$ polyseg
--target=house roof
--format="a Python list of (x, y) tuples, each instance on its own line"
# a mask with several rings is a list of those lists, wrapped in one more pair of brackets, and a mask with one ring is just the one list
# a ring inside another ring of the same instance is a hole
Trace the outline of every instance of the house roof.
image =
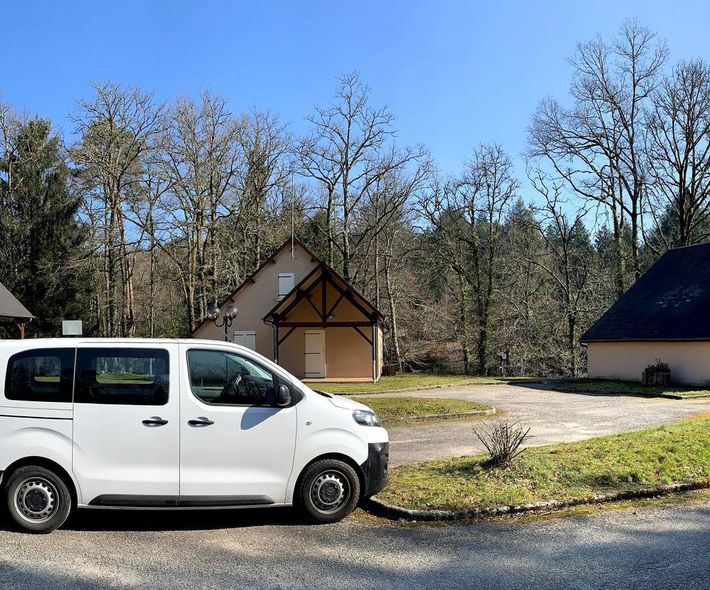
[(19, 319), (28, 320), (34, 317), (10, 292), (1, 282), (0, 285), (0, 318)]
[(582, 343), (597, 341), (645, 341), (710, 340), (710, 243), (670, 249), (644, 274), (618, 300), (580, 339)]
[(263, 320), (268, 323), (276, 324), (302, 301), (323, 281), (328, 281), (342, 295), (330, 310), (325, 309), (317, 311), (324, 326), (330, 323), (329, 316), (343, 299), (348, 300), (367, 319), (368, 323), (376, 323), (383, 320), (382, 314), (361, 294), (336, 271), (326, 263), (322, 261), (307, 275), (264, 316)]

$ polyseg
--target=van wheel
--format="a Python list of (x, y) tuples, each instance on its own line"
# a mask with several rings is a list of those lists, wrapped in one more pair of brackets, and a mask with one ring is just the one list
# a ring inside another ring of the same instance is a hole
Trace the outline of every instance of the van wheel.
[(361, 492), (360, 487), (360, 481), (357, 474), (353, 468), (345, 462), (335, 459), (323, 459), (311, 464), (304, 473), (299, 485), (296, 496), (300, 507), (307, 518), (312, 521), (322, 523), (331, 523), (339, 521), (352, 512), (358, 504)]
[(64, 523), (69, 515), (72, 505), (71, 493), (63, 479), (50, 470), (43, 467), (30, 465), (21, 467), (11, 474), (5, 487), (5, 497), (8, 510), (15, 523), (23, 530), (33, 533), (49, 533), (56, 529)]

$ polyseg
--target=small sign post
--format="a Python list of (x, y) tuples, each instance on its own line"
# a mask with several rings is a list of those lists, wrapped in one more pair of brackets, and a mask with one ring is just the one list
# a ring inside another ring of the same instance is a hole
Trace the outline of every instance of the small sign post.
[(83, 326), (81, 320), (62, 320), (62, 336), (83, 336)]

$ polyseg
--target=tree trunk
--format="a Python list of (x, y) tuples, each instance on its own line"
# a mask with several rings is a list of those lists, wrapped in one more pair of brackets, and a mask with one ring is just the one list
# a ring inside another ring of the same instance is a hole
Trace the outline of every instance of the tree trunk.
[(472, 352), (470, 348), (470, 322), (468, 310), (469, 310), (469, 295), (465, 280), (461, 275), (457, 273), (457, 278), (459, 290), (459, 318), (461, 325), (461, 341), (463, 360), (463, 368), (465, 374), (472, 374)]
[(155, 337), (155, 301), (156, 283), (155, 279), (156, 265), (154, 225), (153, 214), (151, 209), (148, 215), (147, 225), (150, 238), (149, 255), (149, 287), (148, 330), (150, 339)]
[(576, 333), (576, 316), (572, 313), (568, 313), (568, 351), (570, 356), (569, 363), (570, 375), (574, 378), (578, 377), (577, 359), (576, 354), (577, 350)]
[(329, 266), (334, 267), (335, 265), (334, 250), (334, 242), (335, 240), (333, 224), (334, 206), (334, 191), (330, 186), (328, 190), (327, 208), (326, 215), (327, 217), (326, 221), (328, 262)]
[(615, 283), (616, 287), (616, 295), (618, 299), (625, 291), (625, 278), (626, 272), (625, 249), (623, 235), (623, 228), (615, 207), (612, 208), (613, 228), (615, 252), (614, 252), (616, 271)]
[(386, 257), (384, 265), (384, 271), (385, 283), (387, 294), (390, 317), (392, 345), (399, 372), (403, 370), (403, 365), (399, 343), (399, 339), (396, 307), (395, 298), (392, 287), (390, 272), (390, 258)]

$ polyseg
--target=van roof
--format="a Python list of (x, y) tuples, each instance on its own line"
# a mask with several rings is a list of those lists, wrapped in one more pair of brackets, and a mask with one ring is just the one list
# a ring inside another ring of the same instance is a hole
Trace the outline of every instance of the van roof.
[(226, 344), (241, 348), (238, 344), (211, 339), (177, 338), (100, 338), (78, 337), (63, 337), (61, 338), (31, 338), (22, 340), (14, 339), (4, 340), (0, 339), (0, 346), (9, 344), (16, 348), (19, 345), (25, 345), (29, 348), (35, 347), (58, 346), (93, 343), (102, 344), (111, 344), (109, 343), (123, 344), (132, 342), (138, 345), (147, 344), (166, 344), (173, 343), (213, 345), (220, 344)]

